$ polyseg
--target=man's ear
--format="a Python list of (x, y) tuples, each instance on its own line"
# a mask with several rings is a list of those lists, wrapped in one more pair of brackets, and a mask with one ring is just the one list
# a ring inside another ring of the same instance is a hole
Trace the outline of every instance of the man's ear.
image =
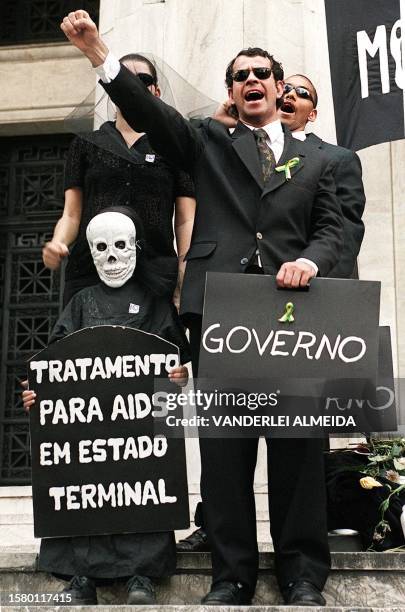
[(233, 92), (231, 87), (229, 88), (228, 89), (228, 97), (229, 101), (233, 104), (235, 103), (233, 96)]
[(281, 99), (283, 97), (284, 91), (284, 82), (283, 80), (279, 80), (275, 82), (276, 88), (276, 92), (277, 99)]
[(317, 109), (312, 109), (307, 118), (307, 122), (315, 122), (315, 121), (317, 117)]
[(161, 96), (161, 91), (159, 87), (160, 86), (154, 86), (154, 94), (155, 96), (160, 98)]

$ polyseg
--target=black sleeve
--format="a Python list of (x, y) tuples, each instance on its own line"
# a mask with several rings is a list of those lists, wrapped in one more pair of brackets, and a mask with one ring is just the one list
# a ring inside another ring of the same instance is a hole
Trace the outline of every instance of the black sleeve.
[(312, 210), (311, 227), (311, 233), (310, 240), (308, 245), (299, 256), (313, 261), (318, 267), (320, 276), (329, 276), (330, 271), (338, 261), (343, 248), (343, 216), (341, 208), (336, 196), (336, 191), (334, 177), (336, 162), (332, 161), (329, 162), (325, 156), (323, 162), (323, 168), (319, 180)]
[(329, 276), (346, 277), (350, 277), (356, 264), (356, 259), (360, 250), (364, 234), (364, 224), (362, 220), (362, 216), (365, 205), (365, 196), (362, 178), (362, 171), (360, 159), (355, 153), (347, 150), (347, 154), (340, 161), (337, 165), (335, 173), (336, 193), (337, 198), (341, 206), (344, 219), (344, 245), (342, 253), (337, 266), (330, 272)]
[(203, 131), (192, 127), (189, 122), (185, 120), (181, 114), (158, 98), (154, 96), (136, 76), (124, 66), (121, 66), (120, 72), (114, 80), (107, 84), (100, 82), (113, 101), (119, 108), (129, 125), (137, 132), (146, 132), (152, 147), (156, 152), (170, 160), (178, 167), (192, 174), (195, 163), (206, 145)]
[(65, 172), (64, 190), (77, 187), (82, 188), (84, 187), (84, 179), (86, 166), (85, 157), (85, 141), (79, 137), (77, 137), (71, 142), (66, 161)]
[(174, 189), (175, 197), (187, 197), (194, 198), (195, 196), (194, 184), (190, 176), (185, 172), (181, 170), (175, 170), (175, 184)]
[(51, 333), (49, 340), (49, 344), (59, 340), (72, 333), (81, 329), (82, 319), (81, 313), (82, 311), (82, 303), (79, 292), (72, 297), (60, 315)]
[(176, 309), (173, 304), (168, 303), (167, 313), (160, 331), (158, 335), (178, 346), (180, 353), (180, 363), (183, 364), (188, 363), (191, 359), (189, 347), (189, 343), (185, 334), (185, 330), (181, 322)]

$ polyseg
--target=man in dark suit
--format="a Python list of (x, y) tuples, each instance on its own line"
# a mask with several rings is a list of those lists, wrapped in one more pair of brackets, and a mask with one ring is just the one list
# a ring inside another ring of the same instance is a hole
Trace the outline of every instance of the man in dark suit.
[[(140, 79), (120, 65), (99, 37), (96, 27), (84, 11), (76, 11), (65, 18), (61, 27), (69, 39), (87, 55), (104, 83), (105, 88), (130, 125), (139, 132), (146, 131), (154, 149), (191, 173), (195, 179), (198, 208), (183, 288), (181, 311), (188, 321), (194, 353), (193, 367), (196, 372), (206, 271), (243, 273), (260, 272), (275, 274), (280, 287), (295, 288), (306, 285), (316, 274), (327, 275), (338, 260), (343, 241), (343, 217), (335, 196), (332, 166), (322, 152), (292, 138), (289, 130), (282, 130), (277, 114), (277, 102), (283, 95), (282, 67), (263, 49), (244, 50), (229, 63), (226, 76), (230, 98), (238, 109), (240, 120), (232, 134), (221, 124), (211, 119), (203, 122), (197, 131), (177, 111), (150, 95)], [(321, 593), (329, 571), (330, 559), (327, 539), (326, 504), (321, 440), (274, 440), (268, 446), (271, 529), (275, 552), (277, 577), (285, 602), (294, 605), (326, 605)], [(211, 590), (202, 601), (208, 605), (228, 605), (249, 604), (254, 593), (258, 570), (258, 556), (253, 481), (258, 439), (200, 439), (202, 472), (201, 487), (205, 520), (212, 550), (213, 581)], [(287, 181), (287, 172), (274, 172), (277, 166), (291, 166), (291, 179)]]
[(329, 276), (337, 278), (358, 278), (357, 260), (364, 234), (364, 226), (362, 219), (365, 203), (365, 196), (363, 187), (361, 162), (357, 154), (348, 149), (325, 142), (313, 133), (305, 134), (306, 124), (316, 121), (318, 96), (315, 87), (309, 78), (303, 75), (295, 74), (285, 79), (283, 103), (279, 111), (282, 123), (288, 127), (294, 136), (323, 151), (331, 160), (335, 160), (334, 178), (336, 186), (336, 195), (341, 206), (344, 217), (344, 247), (337, 264), (330, 272)]
[[(282, 123), (288, 127), (294, 137), (324, 151), (330, 158), (336, 162), (333, 172), (336, 188), (336, 195), (341, 206), (344, 217), (344, 246), (338, 262), (330, 272), (328, 276), (338, 278), (358, 278), (357, 258), (364, 235), (364, 225), (362, 219), (365, 203), (365, 196), (363, 187), (361, 162), (357, 154), (348, 149), (325, 142), (313, 133), (305, 134), (306, 125), (315, 121), (317, 117), (318, 94), (310, 78), (300, 74), (295, 74), (285, 79), (283, 102), (278, 112)], [(204, 515), (201, 503), (199, 503), (195, 515), (195, 523), (200, 527), (186, 538), (177, 544), (178, 551), (209, 551), (204, 521)], [(214, 117), (228, 127), (232, 128), (236, 126), (237, 120), (235, 112), (230, 101), (225, 101), (217, 110)]]

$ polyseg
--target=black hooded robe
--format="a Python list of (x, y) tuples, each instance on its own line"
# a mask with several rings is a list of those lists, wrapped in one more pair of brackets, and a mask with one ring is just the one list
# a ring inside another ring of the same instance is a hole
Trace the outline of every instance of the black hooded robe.
[[(79, 575), (97, 579), (114, 579), (139, 575), (155, 578), (170, 576), (174, 573), (176, 566), (176, 553), (174, 532), (157, 532), (50, 538), (42, 539), (37, 569), (66, 577)], [(158, 335), (178, 346), (180, 350), (181, 363), (185, 363), (189, 360), (187, 340), (173, 304), (169, 303), (165, 298), (157, 297), (133, 278), (122, 287), (113, 289), (102, 283), (83, 289), (74, 296), (60, 316), (51, 335), (50, 343), (82, 328), (103, 325), (122, 325)], [(129, 304), (136, 305), (130, 309), (140, 312), (129, 313)]]

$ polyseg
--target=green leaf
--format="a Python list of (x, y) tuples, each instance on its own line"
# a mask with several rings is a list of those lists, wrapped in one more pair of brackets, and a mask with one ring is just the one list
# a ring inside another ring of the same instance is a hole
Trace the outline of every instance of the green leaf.
[(371, 456), (368, 458), (371, 463), (377, 463), (385, 461), (390, 458), (389, 455), (373, 455), (375, 456)]

